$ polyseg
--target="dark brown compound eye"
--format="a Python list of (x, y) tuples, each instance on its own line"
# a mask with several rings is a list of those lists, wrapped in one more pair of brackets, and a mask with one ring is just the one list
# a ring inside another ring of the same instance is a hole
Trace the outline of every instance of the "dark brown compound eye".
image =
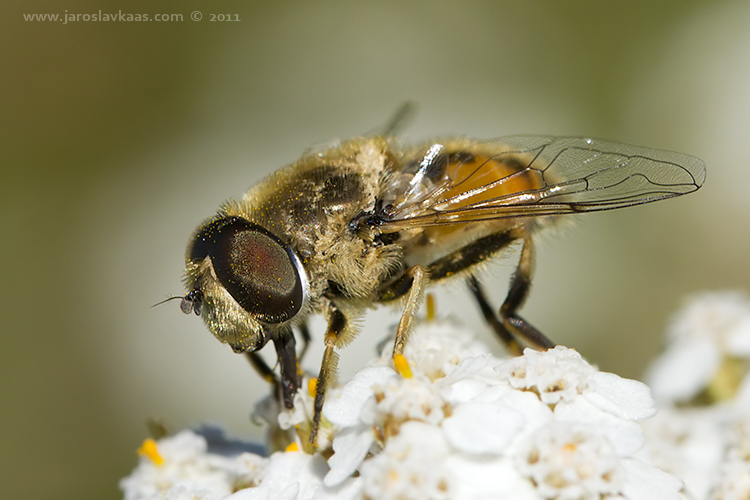
[(295, 316), (301, 310), (307, 291), (307, 278), (299, 259), (289, 246), (262, 227), (238, 217), (228, 217), (212, 221), (202, 228), (196, 236), (190, 255), (190, 260), (199, 261), (210, 256), (215, 273), (219, 280), (240, 306), (263, 322), (274, 324), (285, 322)]

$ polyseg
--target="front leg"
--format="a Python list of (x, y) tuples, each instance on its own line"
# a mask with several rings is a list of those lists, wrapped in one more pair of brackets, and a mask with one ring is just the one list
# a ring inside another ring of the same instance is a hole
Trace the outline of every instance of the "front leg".
[(274, 345), (277, 355), (280, 368), (280, 381), (282, 397), (285, 408), (293, 408), (293, 398), (298, 389), (299, 384), (299, 380), (296, 351), (295, 348), (295, 338), (291, 329), (285, 329), (273, 339)]
[(274, 386), (274, 393), (279, 400), (283, 402), (286, 408), (293, 408), (293, 397), (299, 388), (300, 371), (299, 364), (306, 351), (310, 341), (310, 336), (305, 321), (299, 327), (303, 340), (303, 348), (298, 360), (296, 353), (295, 337), (291, 331), (284, 331), (273, 340), (281, 373), (278, 377), (273, 370), (263, 359), (257, 351), (245, 351), (246, 356), (251, 365), (261, 377)]
[(344, 346), (346, 338), (345, 335), (348, 325), (347, 319), (341, 311), (331, 302), (329, 309), (328, 327), (325, 336), (325, 348), (319, 376), (315, 388), (314, 410), (310, 438), (310, 443), (314, 450), (317, 446), (317, 435), (319, 428), (326, 391), (329, 385), (335, 380), (339, 355), (335, 352), (335, 348)]

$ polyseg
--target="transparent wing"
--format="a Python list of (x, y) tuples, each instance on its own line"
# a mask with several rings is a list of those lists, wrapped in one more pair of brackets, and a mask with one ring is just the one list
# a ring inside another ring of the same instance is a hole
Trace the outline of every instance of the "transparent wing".
[(380, 228), (383, 233), (426, 226), (509, 218), (556, 215), (607, 210), (652, 202), (693, 192), (700, 188), (705, 178), (705, 164), (697, 158), (679, 153), (582, 138), (533, 136), (511, 136), (488, 142), (443, 145), (435, 144), (414, 153), (391, 175), (390, 183), (382, 195), (386, 208)]

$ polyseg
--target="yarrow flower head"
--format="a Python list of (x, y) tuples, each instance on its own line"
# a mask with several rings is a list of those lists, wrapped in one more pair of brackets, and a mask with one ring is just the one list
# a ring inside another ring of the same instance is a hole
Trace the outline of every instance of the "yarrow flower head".
[[(663, 500), (679, 498), (680, 481), (633, 456), (643, 442), (643, 433), (637, 421), (652, 416), (655, 410), (646, 385), (596, 370), (575, 351), (561, 346), (543, 353), (528, 349), (520, 358), (508, 359), (494, 356), (468, 332), (446, 321), (434, 321), (416, 325), (403, 354), (409, 369), (395, 368), (388, 348), (346, 383), (331, 388), (323, 410), (326, 441), (313, 455), (301, 451), (311, 415), (312, 396), (298, 393), (291, 411), (266, 403), (259, 415), (273, 423), (274, 449), (280, 450), (285, 439), (289, 447), (266, 458), (245, 454), (216, 461), (203, 447), (187, 462), (164, 454), (165, 465), (158, 466), (145, 460), (123, 484), (127, 500), (158, 498), (183, 484), (176, 480), (164, 481), (162, 467), (171, 467), (188, 477), (195, 468), (188, 463), (222, 464), (217, 472), (227, 484), (224, 490), (207, 488), (203, 498), (230, 498), (234, 500), (262, 498), (439, 499), (483, 498)], [(164, 448), (169, 442), (162, 439), (157, 445)]]

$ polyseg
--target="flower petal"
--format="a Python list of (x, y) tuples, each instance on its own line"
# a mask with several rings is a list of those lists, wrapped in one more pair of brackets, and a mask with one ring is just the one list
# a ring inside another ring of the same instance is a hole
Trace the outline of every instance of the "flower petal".
[(387, 367), (378, 366), (364, 368), (358, 372), (350, 382), (345, 385), (339, 397), (326, 403), (322, 412), (331, 423), (340, 427), (354, 426), (360, 423), (360, 414), (366, 402), (373, 395), (372, 386), (383, 382), (397, 375), (394, 370)]
[(554, 412), (555, 419), (559, 421), (581, 423), (589, 427), (592, 431), (607, 437), (612, 444), (618, 455), (622, 457), (630, 456), (642, 447), (645, 440), (643, 432), (639, 424), (633, 421), (624, 420), (595, 406), (584, 398), (577, 398), (571, 401), (562, 401), (556, 405)]
[(334, 438), (333, 443), (334, 455), (327, 461), (330, 468), (324, 479), (324, 484), (329, 487), (335, 486), (341, 483), (348, 478), (355, 472), (362, 462), (367, 454), (374, 440), (373, 432), (369, 427), (363, 426), (345, 428)]
[(650, 466), (636, 459), (625, 459), (620, 462), (626, 476), (623, 486), (623, 492), (628, 500), (679, 500), (683, 498), (679, 492), (683, 485), (682, 481), (672, 475)]
[(585, 398), (599, 408), (627, 420), (640, 420), (654, 416), (657, 412), (650, 390), (646, 385), (638, 381), (623, 378), (611, 373), (603, 372), (598, 372), (590, 376), (587, 387), (582, 393)]
[(479, 454), (488, 453), (500, 455), (524, 424), (524, 419), (522, 415), (509, 406), (496, 403), (468, 402), (455, 409), (453, 414), (442, 422), (442, 427), (449, 442), (456, 448), (465, 452)]

